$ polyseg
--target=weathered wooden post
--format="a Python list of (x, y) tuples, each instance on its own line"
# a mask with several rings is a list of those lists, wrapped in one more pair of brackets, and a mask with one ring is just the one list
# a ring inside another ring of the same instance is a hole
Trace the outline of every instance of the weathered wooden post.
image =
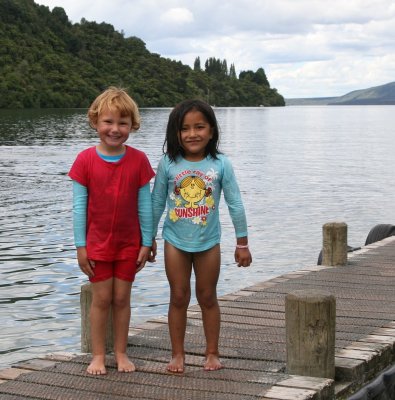
[(343, 222), (331, 222), (323, 225), (323, 238), (322, 261), (322, 265), (331, 266), (338, 266), (347, 264), (347, 225)]
[(286, 365), (288, 373), (305, 376), (318, 377), (334, 379), (335, 375), (335, 342), (336, 308), (335, 299), (333, 295), (314, 289), (307, 290), (298, 290), (286, 295), (285, 313), (286, 323)]
[[(84, 353), (89, 353), (92, 351), (91, 342), (91, 333), (90, 320), (89, 316), (92, 299), (91, 285), (92, 284), (88, 283), (81, 286), (80, 304), (81, 308), (81, 351)], [(107, 325), (106, 342), (106, 351), (110, 353), (113, 349), (113, 331), (112, 316), (112, 312), (110, 311), (109, 317)]]

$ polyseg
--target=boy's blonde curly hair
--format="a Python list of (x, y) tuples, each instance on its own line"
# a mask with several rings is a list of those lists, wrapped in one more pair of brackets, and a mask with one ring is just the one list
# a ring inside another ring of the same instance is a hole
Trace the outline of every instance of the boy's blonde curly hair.
[(96, 125), (100, 114), (105, 111), (118, 111), (122, 117), (130, 116), (132, 121), (132, 130), (138, 130), (140, 126), (140, 115), (137, 104), (135, 102), (128, 94), (125, 89), (115, 87), (111, 86), (99, 95), (92, 103), (88, 111), (89, 124), (92, 128)]

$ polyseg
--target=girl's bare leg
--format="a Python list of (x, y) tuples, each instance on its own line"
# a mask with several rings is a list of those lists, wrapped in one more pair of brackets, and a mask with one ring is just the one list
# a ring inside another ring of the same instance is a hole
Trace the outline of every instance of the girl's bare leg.
[(106, 333), (106, 329), (110, 306), (112, 301), (113, 279), (108, 279), (108, 280), (92, 283), (92, 302), (90, 310), (91, 335), (92, 347), (92, 353), (93, 357), (91, 362), (87, 369), (87, 372), (94, 375), (101, 375), (107, 373), (105, 366), (105, 358), (106, 350), (105, 345)]
[(134, 364), (129, 359), (126, 352), (127, 347), (131, 310), (130, 303), (132, 282), (127, 281), (116, 278), (113, 279), (113, 309), (112, 307), (113, 314), (114, 338), (114, 352), (118, 370), (120, 372), (132, 372), (136, 369)]
[(219, 359), (219, 351), (220, 313), (217, 297), (216, 289), (220, 271), (220, 246), (216, 245), (215, 247), (203, 252), (194, 253), (193, 265), (196, 277), (196, 296), (202, 311), (202, 315), (204, 330), (206, 338), (206, 361), (203, 368), (208, 371), (217, 370), (223, 367)]
[(168, 315), (168, 320), (169, 330), (172, 348), (172, 358), (167, 367), (168, 371), (180, 373), (184, 372), (185, 356), (184, 344), (187, 316), (187, 310), (191, 295), (190, 282), (192, 266), (191, 254), (180, 250), (165, 241), (164, 253), (166, 273), (170, 286), (170, 301)]

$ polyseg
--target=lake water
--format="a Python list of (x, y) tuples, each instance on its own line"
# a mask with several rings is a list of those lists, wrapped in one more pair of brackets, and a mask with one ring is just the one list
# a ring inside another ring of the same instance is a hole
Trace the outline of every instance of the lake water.
[[(224, 203), (222, 203), (223, 250), (222, 267), (218, 291), (222, 295), (270, 278), (316, 263), (322, 242), (322, 224), (331, 221), (345, 221), (348, 225), (349, 246), (362, 246), (370, 229), (378, 223), (395, 223), (395, 193), (394, 170), (395, 139), (394, 122), (395, 106), (292, 106), (281, 108), (215, 108), (222, 132), (221, 148), (232, 160), (246, 206), (253, 263), (249, 269), (237, 268), (233, 260), (235, 239), (232, 226)], [(71, 186), (67, 173), (78, 151), (97, 143), (95, 133), (88, 126), (84, 110), (58, 110), (20, 111), (0, 110), (0, 369), (21, 360), (56, 351), (80, 351), (80, 324), (79, 291), (86, 280), (76, 264), (72, 233)], [(137, 277), (132, 292), (132, 325), (166, 314), (169, 294), (163, 264), (162, 243), (160, 239), (157, 263), (148, 265)], [(145, 151), (155, 169), (160, 158), (169, 109), (142, 109), (142, 128), (130, 138), (129, 144)]]

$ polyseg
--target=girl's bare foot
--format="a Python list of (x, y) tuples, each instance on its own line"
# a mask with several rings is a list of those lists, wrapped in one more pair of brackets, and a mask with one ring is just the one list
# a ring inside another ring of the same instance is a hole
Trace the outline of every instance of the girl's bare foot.
[(119, 353), (121, 354), (116, 354), (115, 357), (117, 365), (118, 372), (125, 372), (127, 373), (134, 372), (136, 369), (135, 365), (131, 362), (125, 353)]
[(107, 372), (105, 366), (105, 356), (99, 355), (95, 356), (93, 356), (93, 358), (91, 362), (86, 371), (90, 374), (93, 375), (103, 375), (107, 374)]
[(218, 370), (222, 368), (222, 365), (219, 359), (218, 355), (214, 354), (208, 354), (206, 357), (206, 361), (204, 365), (204, 370), (207, 371), (213, 371)]
[(167, 370), (170, 372), (179, 373), (183, 373), (184, 371), (184, 362), (185, 360), (183, 355), (176, 355), (174, 356), (173, 356), (167, 367)]

